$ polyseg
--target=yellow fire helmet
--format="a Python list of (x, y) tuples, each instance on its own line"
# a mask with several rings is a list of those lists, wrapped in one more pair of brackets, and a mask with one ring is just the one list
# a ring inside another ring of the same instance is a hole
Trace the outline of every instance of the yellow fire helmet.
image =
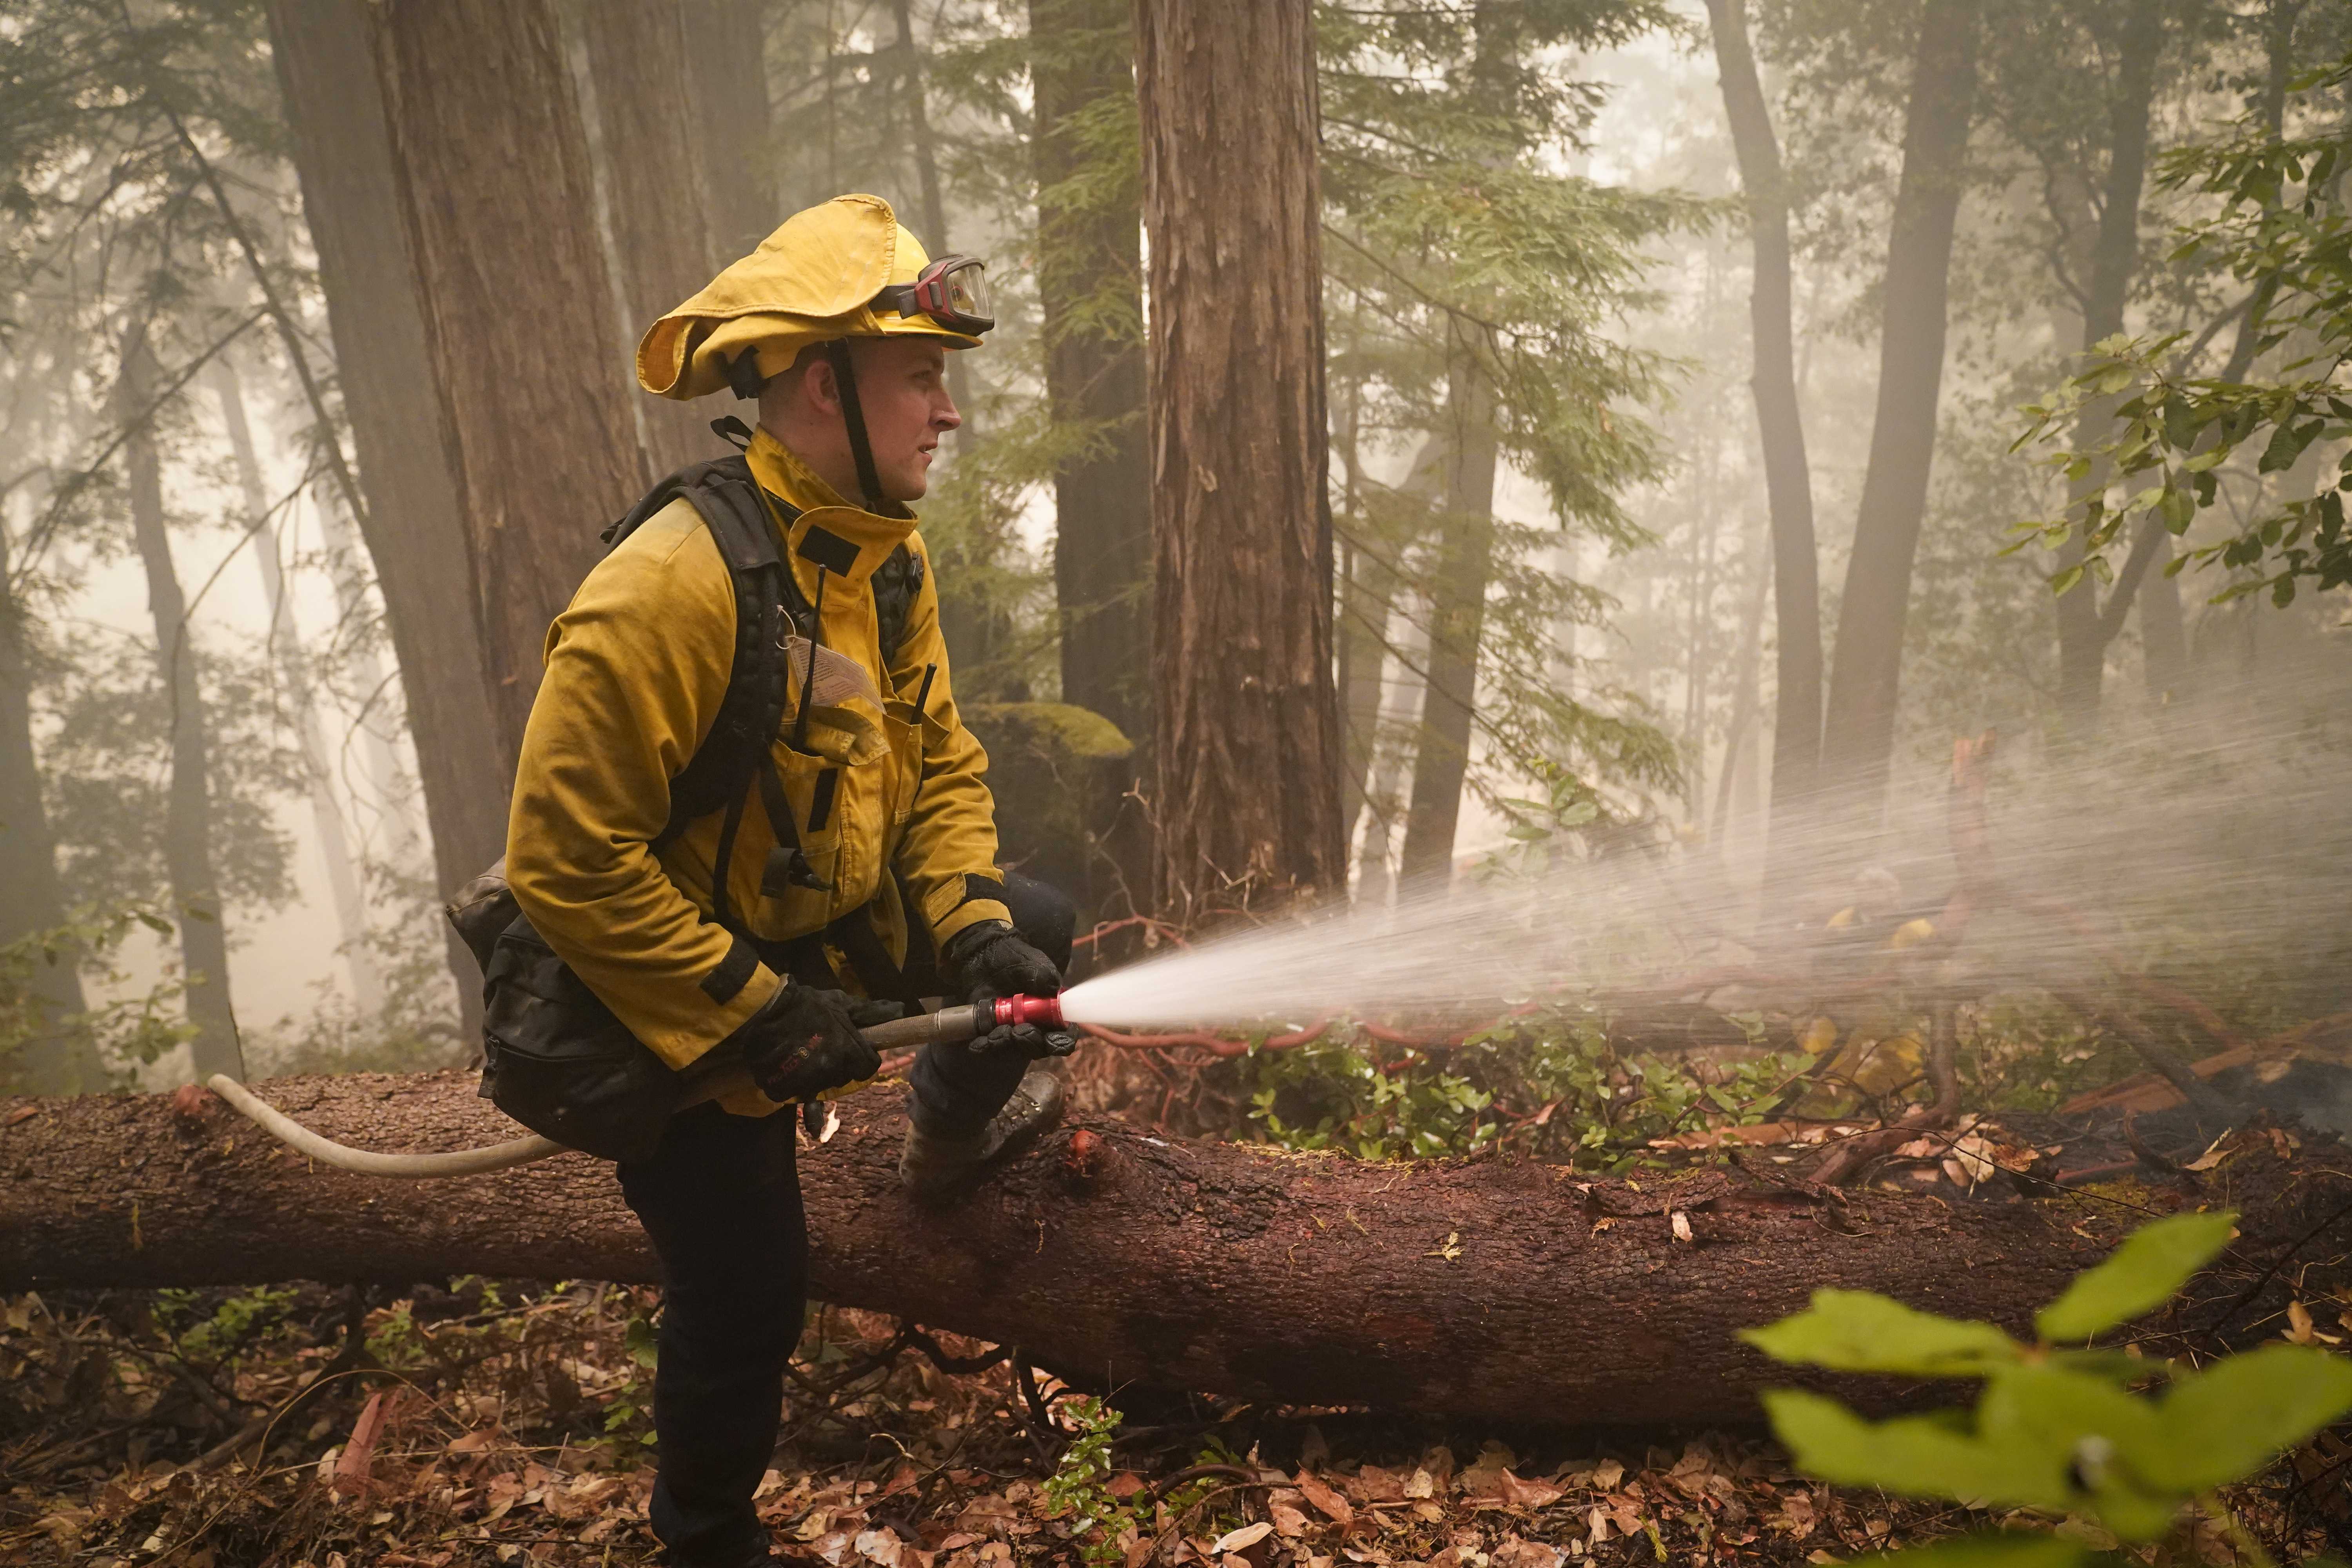
[(868, 195), (845, 195), (793, 215), (751, 254), (728, 267), (703, 289), (649, 327), (637, 349), (637, 377), (646, 391), (684, 401), (731, 387), (741, 396), (754, 395), (761, 383), (790, 367), (808, 346), (855, 336), (923, 335), (941, 338), (949, 348), (974, 348), (992, 326), (983, 262), (967, 255), (932, 259), (882, 198)]

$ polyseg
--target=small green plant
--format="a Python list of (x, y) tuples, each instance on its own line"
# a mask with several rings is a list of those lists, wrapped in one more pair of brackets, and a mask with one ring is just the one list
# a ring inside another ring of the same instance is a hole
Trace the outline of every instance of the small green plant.
[(1077, 1435), (1064, 1450), (1055, 1474), (1044, 1483), (1044, 1498), (1055, 1514), (1069, 1517), (1072, 1540), (1078, 1543), (1083, 1562), (1090, 1568), (1118, 1568), (1125, 1560), (1119, 1536), (1136, 1524), (1133, 1510), (1108, 1491), (1108, 1483), (1114, 1471), (1112, 1447), (1117, 1427), (1124, 1421), (1121, 1413), (1100, 1400), (1082, 1394), (1061, 1403), (1059, 1417), (1075, 1425)]
[(638, 1373), (650, 1373), (657, 1368), (658, 1354), (657, 1331), (651, 1316), (642, 1310), (633, 1313), (624, 1331), (624, 1347), (635, 1368), (640, 1369), (614, 1391), (605, 1409), (604, 1423), (604, 1439), (617, 1449), (626, 1447), (654, 1447), (657, 1440), (651, 1423), (649, 1379)]
[[(2313, 1348), (2278, 1342), (2194, 1367), (2089, 1346), (2089, 1341), (2159, 1308), (2229, 1242), (2235, 1215), (2226, 1212), (2179, 1215), (2146, 1226), (2036, 1315), (2036, 1343), (2021, 1343), (1992, 1324), (1929, 1315), (1871, 1292), (1819, 1289), (1809, 1310), (1740, 1336), (1778, 1361), (1842, 1372), (1979, 1380), (1985, 1386), (1976, 1407), (1870, 1423), (1831, 1397), (1787, 1388), (1762, 1395), (1777, 1435), (1801, 1468), (1832, 1484), (1876, 1487), (1894, 1494), (2075, 1516), (2094, 1522), (2123, 1542), (2153, 1542), (2180, 1528), (2192, 1507), (2222, 1523), (2257, 1563), (2265, 1558), (2214, 1496), (2217, 1488), (2249, 1477), (2352, 1408), (2352, 1362)], [(2058, 1535), (2026, 1531), (1980, 1534), (1915, 1550), (1979, 1568), (2072, 1568), (2124, 1559)]]
[(227, 1297), (206, 1317), (195, 1317), (201, 1310), (194, 1290), (164, 1289), (157, 1293), (156, 1321), (172, 1336), (174, 1351), (183, 1358), (197, 1364), (220, 1365), (232, 1362), (239, 1352), (282, 1324), (299, 1294), (294, 1288), (263, 1286)]

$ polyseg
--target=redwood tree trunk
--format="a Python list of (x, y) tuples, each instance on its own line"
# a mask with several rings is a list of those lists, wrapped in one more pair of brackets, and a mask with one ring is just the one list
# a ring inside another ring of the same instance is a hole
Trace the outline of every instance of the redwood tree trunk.
[(196, 1032), (189, 1043), (192, 1074), (197, 1082), (216, 1072), (241, 1079), (245, 1071), (230, 994), (223, 913), (213, 861), (208, 768), (208, 728), (198, 680), (198, 657), (189, 632), (186, 605), (171, 552), (151, 406), (157, 380), (145, 320), (131, 326), (123, 343), (117, 415), (131, 429), (124, 446), (128, 498), (136, 549), (142, 563), (156, 644), (158, 676), (168, 701), (170, 768), (163, 835), (172, 909), (179, 937), (186, 1018)]
[(1715, 51), (1750, 227), (1754, 276), (1751, 296), (1752, 380), (1770, 516), (1776, 644), (1776, 702), (1766, 881), (1768, 903), (1797, 875), (1807, 811), (1819, 770), (1822, 717), (1822, 654), (1818, 558), (1807, 448), (1796, 384), (1788, 190), (1778, 142), (1750, 46), (1744, 0), (1707, 0)]
[[(679, 0), (578, 0), (578, 14), (593, 89), (614, 268), (625, 309), (618, 336), (630, 349), (651, 323), (700, 289), (721, 265), (710, 238), (701, 135), (687, 107), (692, 95)], [(629, 391), (651, 471), (657, 476), (723, 453), (704, 405), (647, 396), (631, 386)]]
[(1457, 323), (1451, 330), (1454, 339), (1445, 427), (1445, 511), (1440, 521), (1438, 568), (1433, 588), (1427, 672), (1400, 866), (1402, 882), (1443, 888), (1450, 879), (1464, 785), (1473, 741), (1475, 691), (1486, 595), (1492, 570), (1494, 489), (1499, 453), (1494, 425), (1492, 392), (1466, 340), (1469, 330)]
[(1239, 904), (1340, 891), (1345, 886), (1339, 793), (1340, 753), (1332, 666), (1332, 531), (1328, 492), (1319, 240), (1318, 121), (1311, 7), (1307, 0), (1136, 0), (1137, 72), (1143, 141), (1144, 209), (1150, 232), (1150, 362), (1157, 765), (1155, 897), (1179, 921), (1202, 920)]
[[(1924, 1310), (2021, 1324), (2137, 1215), (1856, 1191), (1833, 1203), (1719, 1170), (1630, 1185), (1533, 1163), (1417, 1162), (1403, 1167), (1228, 1144), (1171, 1143), (1114, 1121), (1088, 1122), (1086, 1154), (1066, 1128), (956, 1207), (928, 1211), (900, 1194), (894, 1171), (903, 1124), (894, 1084), (845, 1100), (841, 1132), (802, 1156), (816, 1296), (1024, 1348), (1048, 1368), (1094, 1386), (1138, 1382), (1284, 1403), (1377, 1405), (1481, 1420), (1658, 1426), (1753, 1422), (1756, 1387), (1800, 1380), (1736, 1342), (1733, 1331), (1796, 1310), (1817, 1287), (1879, 1289)], [(406, 1184), (311, 1167), (214, 1100), (136, 1096), (0, 1103), (0, 1289), (258, 1282), (289, 1279), (404, 1283), (467, 1272), (506, 1277), (650, 1280), (656, 1265), (607, 1167), (576, 1154), (456, 1183)], [(261, 1087), (266, 1097), (331, 1136), (376, 1147), (455, 1148), (513, 1135), (462, 1074), (286, 1079)], [(2262, 1140), (2215, 1173), (2201, 1198), (2242, 1209), (2239, 1266), (2256, 1271), (2298, 1236), (2316, 1258), (2346, 1251), (2342, 1152), (2285, 1168)], [(2289, 1269), (2234, 1320), (2249, 1325), (2281, 1309)], [(1892, 1389), (1869, 1385), (1878, 1404), (1935, 1391)]]
[(1055, 567), (1063, 700), (1103, 713), (1130, 737), (1149, 738), (1151, 728), (1150, 626), (1146, 600), (1151, 563), (1151, 504), (1145, 447), (1139, 192), (1123, 183), (1107, 195), (1095, 185), (1077, 195), (1063, 184), (1089, 165), (1088, 151), (1078, 140), (1079, 116), (1098, 114), (1132, 93), (1133, 26), (1127, 0), (1029, 0), (1029, 26), (1035, 104), (1033, 141), (1038, 191), (1037, 280), (1046, 347), (1045, 375), (1054, 424), (1086, 437), (1083, 447), (1056, 466)]
[(505, 767), (509, 775), (541, 675), (543, 634), (599, 554), (598, 531), (636, 499), (642, 478), (630, 405), (629, 355), (612, 327), (608, 279), (597, 237), (585, 144), (550, 0), (384, 0), (372, 7), (399, 203), (414, 255), (443, 438), (452, 457), (476, 590), (474, 603)]
[(767, 163), (771, 117), (764, 58), (763, 0), (680, 0), (687, 59), (691, 62), (694, 82), (683, 107), (696, 117), (713, 258), (722, 265), (753, 250), (788, 215), (780, 211)]
[[(370, 49), (367, 0), (272, 0), (271, 45), (287, 110), (306, 218), (318, 261), (367, 510), (357, 519), (385, 605), (441, 890), (453, 890), (502, 853), (513, 762), (493, 717), (479, 620), (475, 571), (425, 342), (413, 260), (400, 213), (382, 94)], [(461, 997), (478, 994), (478, 967), (451, 936), (450, 954)]]
[(1822, 757), (1822, 780), (1854, 826), (1874, 826), (1881, 808), (1892, 750), (1909, 588), (1928, 488), (1946, 342), (1949, 261), (1976, 90), (1981, 0), (1927, 0), (1921, 17), (1882, 299), (1881, 360), (1874, 428), (1841, 607), (1826, 710)]

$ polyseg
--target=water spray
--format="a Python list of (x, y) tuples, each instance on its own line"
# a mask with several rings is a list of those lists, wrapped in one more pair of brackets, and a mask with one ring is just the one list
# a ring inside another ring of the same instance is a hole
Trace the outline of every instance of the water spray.
[[(327, 1139), (262, 1100), (245, 1085), (225, 1074), (214, 1074), (206, 1085), (238, 1111), (289, 1147), (324, 1164), (362, 1174), (406, 1179), (443, 1178), (488, 1173), (567, 1152), (568, 1146), (537, 1134), (487, 1146), (433, 1154), (388, 1153), (359, 1149)], [(878, 1052), (966, 1043), (1003, 1026), (1034, 1026), (1055, 1030), (1065, 1026), (1060, 998), (1014, 994), (982, 1004), (964, 1005), (886, 1022), (859, 1031)], [(724, 1060), (703, 1058), (682, 1071), (686, 1090), (680, 1110), (753, 1087), (748, 1069), (730, 1052)]]

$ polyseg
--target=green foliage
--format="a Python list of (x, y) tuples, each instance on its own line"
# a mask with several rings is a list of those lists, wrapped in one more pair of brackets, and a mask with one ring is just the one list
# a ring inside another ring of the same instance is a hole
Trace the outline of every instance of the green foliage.
[[(2197, 1368), (2058, 1345), (2114, 1329), (2162, 1305), (2229, 1242), (2232, 1214), (2180, 1215), (2146, 1226), (2039, 1314), (2040, 1344), (2021, 1345), (1990, 1324), (1942, 1319), (1864, 1292), (1819, 1290), (1809, 1310), (1740, 1336), (1778, 1361), (1838, 1371), (1980, 1378), (1985, 1387), (1975, 1408), (1870, 1422), (1825, 1395), (1782, 1388), (1762, 1396), (1776, 1433), (1805, 1471), (1832, 1482), (1983, 1507), (2014, 1507), (2088, 1517), (2125, 1542), (2153, 1542), (2176, 1528), (2185, 1509), (2218, 1487), (2251, 1477), (2277, 1455), (2352, 1410), (2352, 1363), (2311, 1347), (2274, 1343)], [(1980, 1536), (1935, 1548), (1958, 1567), (2050, 1568), (2087, 1556), (2084, 1549), (2045, 1535)], [(2167, 1381), (2161, 1395), (2134, 1390), (2151, 1378)]]
[[(2052, 577), (2053, 590), (2064, 594), (2087, 572), (2110, 580), (2116, 574), (2105, 552), (2136, 518), (2178, 537), (2222, 504), (2231, 459), (2252, 458), (2252, 475), (2237, 470), (2241, 517), (2223, 537), (2188, 548), (2166, 570), (2219, 563), (2237, 574), (2217, 599), (2267, 590), (2277, 605), (2292, 603), (2300, 584), (2323, 590), (2352, 582), (2352, 538), (2346, 535), (2345, 498), (2352, 486), (2352, 223), (2335, 190), (2352, 160), (2352, 124), (2326, 110), (2352, 83), (2352, 54), (2291, 84), (2325, 128), (2308, 136), (2285, 135), (2252, 111), (2228, 139), (2179, 149), (2161, 161), (2160, 184), (2217, 200), (2219, 214), (2181, 227), (2173, 260), (2216, 268), (2246, 287), (2244, 327), (2254, 353), (2291, 355), (2267, 374), (2242, 380), (2189, 374), (2203, 341), (2182, 349), (2187, 333), (2107, 340), (2051, 396), (2022, 410), (2032, 422), (2014, 445), (2059, 444), (2046, 461), (2077, 487), (2097, 475), (2109, 479), (2076, 515), (2016, 524), (2011, 550), (2037, 542), (2051, 549), (2078, 539), (2086, 555)], [(2066, 444), (2084, 412), (2113, 405), (2106, 437), (2078, 447)], [(2332, 452), (2304, 475), (2305, 457)]]
[(157, 1292), (156, 1321), (171, 1336), (173, 1352), (193, 1363), (216, 1367), (231, 1362), (240, 1353), (266, 1339), (285, 1321), (299, 1293), (295, 1288), (262, 1286), (226, 1297), (207, 1315), (198, 1318), (197, 1291), (165, 1289)]
[(1798, 1052), (1760, 1051), (1749, 1060), (1695, 1070), (1671, 1061), (1618, 1050), (1588, 1009), (1553, 1007), (1531, 1010), (1440, 1048), (1398, 1047), (1341, 1022), (1307, 1045), (1252, 1053), (1236, 1064), (1250, 1121), (1267, 1142), (1297, 1151), (1337, 1150), (1365, 1159), (1458, 1156), (1496, 1149), (1588, 1169), (1622, 1171), (1653, 1159), (1648, 1141), (1702, 1125), (1707, 1118), (1748, 1124), (1763, 1120), (1768, 1109), (1811, 1058)]
[[(113, 1076), (130, 1064), (152, 1062), (193, 1034), (176, 1006), (182, 987), (170, 979), (78, 1010), (59, 1005), (61, 969), (113, 989), (126, 980), (113, 963), (126, 938), (142, 929), (169, 940), (176, 928), (152, 909), (134, 904), (85, 913), (58, 927), (33, 931), (0, 947), (0, 1085), (9, 1084), (37, 1053), (57, 1055), (95, 1069), (78, 1086), (83, 1093), (115, 1087)], [(67, 1086), (48, 1085), (43, 1091), (67, 1091)]]
[(1064, 1450), (1055, 1472), (1044, 1484), (1044, 1498), (1054, 1511), (1069, 1519), (1072, 1537), (1079, 1541), (1082, 1561), (1090, 1568), (1116, 1568), (1125, 1560), (1118, 1535), (1136, 1522), (1133, 1510), (1109, 1493), (1107, 1484), (1115, 1468), (1111, 1454), (1116, 1430), (1124, 1419), (1121, 1413), (1092, 1396), (1080, 1395), (1060, 1403), (1059, 1417), (1075, 1425), (1076, 1435)]

